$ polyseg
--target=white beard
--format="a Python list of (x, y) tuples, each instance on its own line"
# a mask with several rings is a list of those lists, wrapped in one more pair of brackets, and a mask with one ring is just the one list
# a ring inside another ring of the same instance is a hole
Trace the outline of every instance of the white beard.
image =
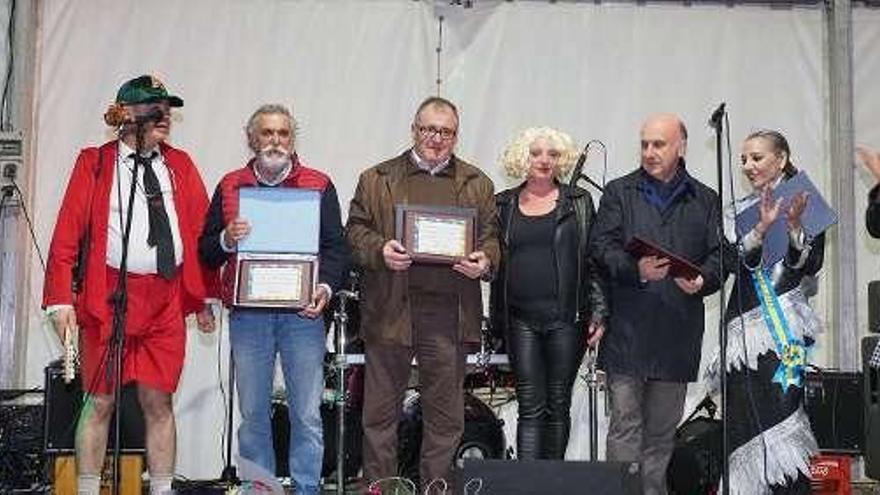
[(286, 172), (292, 165), (290, 154), (278, 148), (268, 147), (260, 151), (256, 157), (255, 166), (259, 179), (267, 185), (273, 186), (283, 181), (287, 174)]

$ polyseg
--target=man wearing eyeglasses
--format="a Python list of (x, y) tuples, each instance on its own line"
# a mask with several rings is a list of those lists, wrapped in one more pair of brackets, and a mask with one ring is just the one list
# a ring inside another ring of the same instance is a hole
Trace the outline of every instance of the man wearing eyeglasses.
[[(348, 215), (347, 234), (354, 261), (364, 270), (361, 310), (366, 350), (364, 413), (364, 477), (370, 482), (397, 475), (397, 428), (405, 392), (409, 382), (412, 357), (418, 362), (423, 424), (419, 475), (423, 486), (441, 489), (440, 478), (449, 483), (453, 456), (464, 429), (463, 387), (466, 343), (479, 342), (482, 307), (479, 279), (489, 279), (500, 258), (493, 183), (481, 170), (453, 155), (460, 123), (455, 105), (444, 98), (430, 97), (419, 105), (411, 127), (413, 146), (396, 157), (362, 172)], [(452, 265), (416, 262), (395, 235), (395, 207), (402, 205), (446, 206), (476, 209), (476, 242), (473, 251)]]

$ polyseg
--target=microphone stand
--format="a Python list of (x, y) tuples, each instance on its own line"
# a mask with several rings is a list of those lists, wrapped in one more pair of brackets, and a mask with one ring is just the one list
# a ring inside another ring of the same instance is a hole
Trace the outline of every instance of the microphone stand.
[[(597, 364), (598, 351), (588, 347), (586, 352), (589, 363), (588, 372), (585, 378), (588, 389), (589, 430), (590, 440), (589, 448), (591, 461), (598, 461), (598, 391), (601, 387)], [(603, 153), (606, 149), (604, 143), (598, 140), (591, 140), (586, 144), (577, 161), (569, 181), (569, 187), (575, 187), (581, 178), (602, 193), (605, 189), (582, 171), (591, 146), (596, 143), (601, 146)]]
[(346, 369), (348, 365), (346, 352), (347, 342), (346, 336), (348, 320), (347, 304), (349, 300), (357, 301), (358, 295), (355, 291), (341, 290), (337, 293), (338, 301), (338, 306), (334, 314), (336, 335), (335, 364), (337, 390), (335, 396), (335, 402), (337, 414), (336, 461), (336, 476), (337, 480), (336, 491), (337, 495), (345, 495), (345, 458), (346, 454), (345, 447), (345, 421), (347, 396), (346, 385)]
[(727, 367), (727, 355), (728, 347), (726, 327), (724, 323), (725, 311), (725, 298), (724, 237), (723, 178), (722, 137), (724, 127), (723, 122), (726, 112), (724, 102), (713, 113), (708, 124), (715, 129), (717, 190), (718, 223), (716, 227), (719, 240), (719, 277), (720, 283), (719, 294), (720, 298), (719, 313), (719, 355), (720, 369), (719, 374), (721, 397), (721, 411), (722, 439), (721, 443), (722, 455), (722, 495), (729, 495), (729, 476), (728, 439), (727, 405), (728, 387), (726, 371)]
[(121, 255), (118, 278), (115, 291), (111, 297), (113, 308), (113, 330), (110, 346), (110, 352), (112, 356), (114, 383), (114, 423), (112, 458), (113, 456), (112, 479), (113, 495), (119, 495), (121, 438), (121, 404), (123, 369), (123, 354), (125, 337), (124, 333), (127, 313), (127, 265), (129, 250), (129, 243), (133, 214), (133, 207), (137, 186), (139, 167), (141, 163), (144, 144), (145, 121), (135, 121), (136, 150), (128, 199), (128, 204), (121, 242)]
[(237, 470), (232, 461), (232, 448), (233, 420), (235, 371), (234, 357), (230, 341), (228, 368), (229, 366), (228, 377), (226, 423), (226, 440), (225, 451), (226, 463), (222, 471), (220, 481), (227, 487), (237, 486), (241, 483), (237, 475)]
[(598, 391), (601, 385), (597, 366), (598, 349), (588, 348), (587, 350), (589, 362), (589, 369), (586, 378), (588, 389), (589, 431), (590, 438), (589, 449), (591, 461), (598, 461), (598, 416), (597, 412), (598, 402)]

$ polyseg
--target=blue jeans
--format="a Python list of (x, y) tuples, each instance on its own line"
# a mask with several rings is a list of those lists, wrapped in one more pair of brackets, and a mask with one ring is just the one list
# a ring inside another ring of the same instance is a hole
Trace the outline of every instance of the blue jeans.
[(242, 309), (235, 309), (230, 314), (230, 337), (235, 367), (235, 375), (242, 420), (238, 430), (239, 454), (274, 473), (275, 467), (271, 421), (271, 409), (275, 356), (279, 353), (285, 383), (290, 425), (290, 449), (289, 454), (290, 472), (297, 494), (319, 494), (323, 452), (323, 432), (320, 411), (323, 389), (323, 359), (325, 351), (324, 328), (322, 319), (311, 320), (292, 313)]

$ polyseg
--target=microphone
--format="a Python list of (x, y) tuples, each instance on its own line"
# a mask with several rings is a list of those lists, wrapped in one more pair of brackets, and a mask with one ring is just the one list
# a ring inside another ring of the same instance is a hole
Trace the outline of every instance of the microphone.
[(725, 109), (726, 103), (722, 102), (713, 112), (710, 117), (708, 121), (708, 126), (715, 128), (719, 128), (721, 124), (721, 121), (725, 113)]
[(129, 119), (129, 122), (136, 124), (145, 124), (149, 122), (156, 122), (160, 121), (165, 117), (165, 113), (160, 107), (155, 107), (145, 114), (137, 115)]
[(591, 140), (585, 145), (574, 167), (573, 172), (569, 180), (569, 186), (574, 187), (581, 178), (601, 192), (603, 191), (603, 187), (590, 178), (590, 177), (582, 172), (583, 168), (591, 146), (597, 144), (601, 145), (604, 151), (604, 145), (601, 141), (595, 140)]
[(156, 122), (160, 121), (165, 117), (165, 113), (161, 108), (157, 107), (152, 108), (149, 112), (137, 116), (133, 116), (130, 110), (118, 103), (111, 103), (103, 116), (106, 124), (112, 127), (118, 127), (127, 124), (134, 124), (141, 125), (150, 122)]
[(570, 178), (569, 185), (574, 187), (582, 174), (582, 169), (585, 163), (589, 149), (592, 143), (592, 140), (586, 144), (581, 153), (574, 167), (573, 172)]

